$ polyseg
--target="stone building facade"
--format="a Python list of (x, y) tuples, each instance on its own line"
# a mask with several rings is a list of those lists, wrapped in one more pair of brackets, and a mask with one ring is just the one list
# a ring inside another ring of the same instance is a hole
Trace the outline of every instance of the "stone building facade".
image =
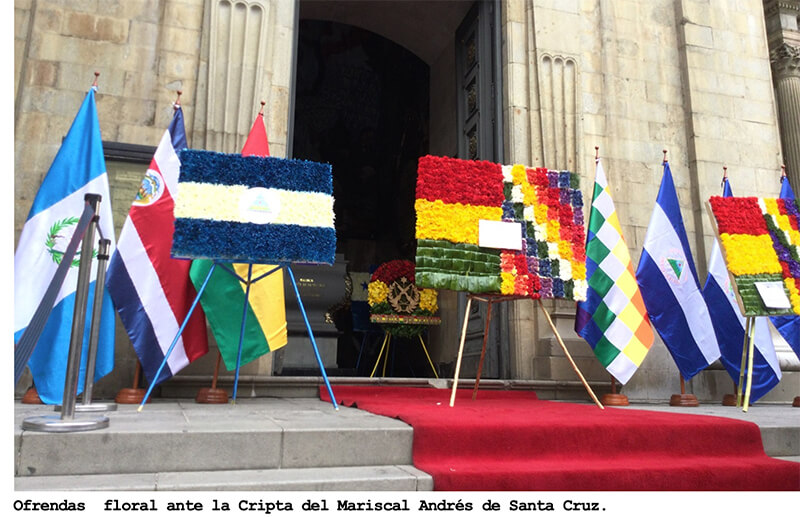
[[(111, 182), (115, 225), (120, 228), (153, 148), (168, 124), (180, 90), (190, 148), (238, 153), (262, 100), (272, 155), (328, 160), (337, 149), (359, 143), (337, 141), (337, 122), (375, 148), (388, 149), (386, 127), (403, 127), (403, 143), (389, 172), (379, 169), (383, 190), (407, 193), (413, 184), (413, 152), (487, 159), (578, 171), (588, 206), (594, 174), (595, 147), (602, 157), (631, 256), (637, 262), (660, 182), (662, 150), (667, 150), (696, 264), (703, 279), (713, 235), (703, 202), (719, 191), (724, 166), (738, 195), (777, 196), (782, 163), (793, 185), (800, 186), (800, 76), (798, 64), (800, 2), (796, 0), (513, 0), (501, 1), (241, 0), (15, 0), (14, 78), (15, 82), (15, 233), (17, 238), (38, 188), (94, 75), (100, 71), (97, 104)], [(581, 395), (575, 376), (547, 324), (531, 302), (517, 300), (498, 311), (493, 338), (496, 377), (537, 382), (543, 389)], [(633, 400), (664, 400), (678, 390), (679, 373), (659, 339), (624, 391)], [(582, 371), (601, 392), (610, 380), (588, 346), (573, 331), (574, 305), (552, 302), (546, 305)], [(342, 240), (340, 251), (353, 271), (363, 271), (386, 250), (407, 251), (407, 244), (361, 228), (357, 217), (349, 238)], [(464, 301), (454, 293), (442, 293), (442, 326), (431, 333), (431, 353), (438, 364), (453, 365)], [(107, 396), (131, 382), (136, 358), (119, 324), (116, 368), (96, 389)], [(713, 365), (688, 383), (700, 400), (719, 401), (733, 386), (722, 367)], [(800, 394), (800, 362), (788, 348), (778, 351), (785, 378), (764, 400), (786, 401)], [(395, 233), (413, 231), (413, 206), (386, 195), (396, 214), (388, 222)], [(273, 356), (247, 366), (248, 379), (268, 378), (276, 372)], [(208, 378), (214, 359), (211, 353), (176, 378)], [(388, 92), (410, 97), (396, 119)], [(464, 69), (462, 58), (479, 64), (474, 73)], [(389, 58), (404, 72), (395, 77)], [(316, 142), (327, 138), (334, 151)], [(408, 139), (419, 144), (409, 152)]]

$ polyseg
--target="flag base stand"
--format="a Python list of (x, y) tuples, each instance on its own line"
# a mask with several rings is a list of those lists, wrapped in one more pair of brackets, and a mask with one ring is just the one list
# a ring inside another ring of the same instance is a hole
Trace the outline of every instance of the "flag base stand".
[(133, 380), (133, 388), (124, 388), (120, 390), (115, 398), (115, 402), (119, 404), (139, 404), (143, 399), (146, 392), (144, 389), (138, 387), (141, 373), (141, 363), (137, 360), (135, 372)]
[(76, 419), (64, 419), (60, 416), (51, 415), (31, 417), (22, 421), (22, 430), (46, 432), (74, 432), (87, 431), (107, 428), (109, 425), (109, 419), (105, 416), (101, 416), (92, 418)]
[(629, 400), (627, 396), (623, 394), (615, 393), (608, 393), (601, 396), (601, 401), (603, 405), (608, 406), (629, 406)]
[(685, 388), (685, 380), (681, 373), (680, 378), (680, 386), (681, 394), (675, 394), (671, 396), (669, 405), (676, 407), (698, 407), (699, 403), (695, 395), (686, 393)]
[(38, 392), (35, 387), (30, 387), (26, 392), (22, 398), (21, 402), (24, 404), (44, 404), (38, 395)]
[(792, 405), (794, 407), (800, 407), (800, 396), (796, 396), (798, 397), (795, 397)]
[(721, 405), (724, 406), (736, 406), (737, 404), (737, 400), (738, 398), (736, 394), (725, 394), (722, 399)]
[[(480, 301), (488, 303), (486, 324), (481, 354), (473, 392), (473, 400), (476, 398), (481, 371), (486, 349), (492, 304), (500, 302), (511, 301), (531, 298), (520, 296), (490, 295), (478, 295), (468, 294), (461, 335), (449, 407), (454, 406), (467, 328), (470, 309), (473, 300)], [(537, 301), (565, 355), (587, 391), (595, 403), (601, 409), (605, 408), (596, 396), (569, 353), (549, 314), (542, 303), (541, 298)]]
[(671, 396), (669, 404), (670, 406), (679, 407), (699, 407), (699, 402), (695, 395), (691, 394), (684, 393), (680, 394), (675, 394)]
[(224, 404), (228, 402), (228, 393), (223, 389), (217, 388), (217, 383), (221, 358), (221, 353), (218, 353), (211, 388), (201, 388), (196, 395), (195, 400), (197, 403), (208, 404)]
[[(76, 404), (74, 407), (74, 411), (78, 413), (87, 413), (100, 412), (117, 411), (117, 404), (113, 402), (106, 403), (98, 402), (93, 402), (89, 404)], [(57, 405), (53, 407), (55, 411), (61, 411), (61, 405)]]
[(616, 380), (612, 374), (611, 379), (611, 392), (603, 395), (601, 399), (602, 404), (608, 406), (629, 406), (629, 401), (627, 396), (616, 391)]
[(143, 388), (124, 388), (120, 390), (115, 398), (115, 402), (119, 404), (139, 404), (143, 399), (146, 392)]

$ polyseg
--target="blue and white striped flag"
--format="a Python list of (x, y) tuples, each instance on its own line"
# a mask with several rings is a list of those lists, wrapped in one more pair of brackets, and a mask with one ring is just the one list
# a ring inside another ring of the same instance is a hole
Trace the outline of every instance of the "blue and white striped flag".
[[(720, 358), (721, 362), (735, 383), (739, 383), (745, 332), (745, 320), (740, 311), (731, 282), (718, 242), (715, 239), (709, 261), (708, 274), (703, 291), (712, 319), (721, 354)], [(781, 381), (781, 371), (770, 332), (768, 318), (759, 316), (755, 319), (754, 342), (754, 352), (752, 374), (751, 401), (755, 402), (762, 397)], [(733, 193), (727, 178), (724, 178), (723, 197), (731, 197)]]
[[(774, 325), (780, 335), (788, 344), (797, 356), (800, 358), (800, 317), (794, 316), (775, 316), (770, 318), (771, 323)], [(782, 199), (795, 199), (795, 195), (786, 175), (781, 177), (781, 188), (779, 196)]]
[(701, 292), (682, 218), (669, 164), (664, 161), (664, 172), (655, 207), (650, 220), (636, 275), (650, 320), (667, 347), (684, 379), (689, 379), (721, 356), (707, 306)]
[[(114, 249), (114, 234), (108, 182), (93, 88), (87, 94), (36, 196), (21, 234), (14, 257), (15, 300), (14, 337), (16, 344), (28, 325), (53, 276), (85, 205), (84, 196), (88, 193), (100, 194), (102, 198), (99, 208), (99, 230), (95, 235), (95, 254), (100, 234), (111, 241), (110, 254)], [(77, 255), (56, 299), (55, 305), (28, 364), (33, 376), (34, 384), (42, 401), (47, 404), (62, 403), (71, 333), (79, 260), (84, 258)], [(114, 357), (114, 311), (109, 295), (105, 292), (94, 379), (99, 380), (113, 369)], [(85, 383), (84, 377), (97, 267), (94, 261), (90, 276), (91, 282), (89, 289), (81, 366), (78, 384), (80, 392)]]

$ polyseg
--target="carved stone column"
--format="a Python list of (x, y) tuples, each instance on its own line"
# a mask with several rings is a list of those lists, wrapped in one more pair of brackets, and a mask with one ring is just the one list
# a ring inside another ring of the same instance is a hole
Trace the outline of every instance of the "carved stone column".
[(800, 47), (784, 43), (770, 52), (770, 58), (776, 91), (776, 98), (778, 106), (778, 115), (784, 159), (790, 182), (793, 187), (800, 185)]

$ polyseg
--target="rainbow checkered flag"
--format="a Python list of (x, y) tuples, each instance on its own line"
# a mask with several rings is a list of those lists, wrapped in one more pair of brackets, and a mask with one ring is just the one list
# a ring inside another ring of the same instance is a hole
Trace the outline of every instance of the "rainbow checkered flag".
[(614, 377), (623, 384), (627, 382), (641, 363), (652, 345), (654, 338), (649, 319), (636, 279), (628, 249), (623, 238), (620, 225), (601, 162), (597, 160), (595, 183), (589, 220), (586, 251), (586, 272), (588, 283), (587, 299), (577, 304), (575, 331), (589, 343), (599, 360)]

